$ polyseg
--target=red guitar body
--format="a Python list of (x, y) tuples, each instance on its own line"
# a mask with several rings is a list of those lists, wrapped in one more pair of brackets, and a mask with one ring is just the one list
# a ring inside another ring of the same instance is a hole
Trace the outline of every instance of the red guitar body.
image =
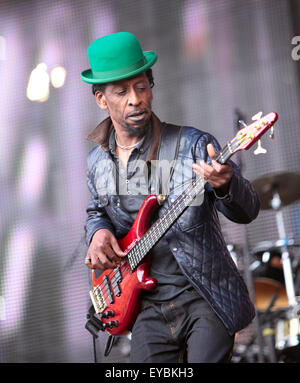
[[(151, 258), (148, 254), (134, 271), (131, 270), (128, 261), (125, 261), (119, 269), (122, 279), (118, 284), (119, 288), (118, 297), (113, 290), (113, 304), (106, 291), (101, 292), (105, 302), (106, 308), (101, 313), (102, 315), (101, 322), (107, 326), (106, 329), (111, 335), (122, 335), (128, 333), (131, 329), (136, 319), (140, 308), (139, 295), (142, 290), (153, 290), (156, 286), (156, 280), (149, 277), (149, 273)], [(156, 195), (150, 195), (145, 199), (131, 228), (127, 235), (119, 241), (119, 245), (124, 252), (128, 252), (134, 245), (148, 230), (153, 216), (159, 206)], [(115, 276), (115, 270), (107, 269), (97, 279), (95, 275), (94, 270), (92, 270), (92, 281), (93, 289), (99, 287), (105, 290), (105, 277), (107, 277), (112, 287), (116, 287)], [(114, 313), (107, 318), (104, 317), (110, 312)]]

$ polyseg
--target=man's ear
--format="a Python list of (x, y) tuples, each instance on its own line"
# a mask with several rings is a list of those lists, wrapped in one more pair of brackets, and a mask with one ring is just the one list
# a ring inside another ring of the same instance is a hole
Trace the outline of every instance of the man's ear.
[(95, 93), (96, 101), (98, 105), (102, 110), (106, 110), (108, 109), (106, 100), (105, 96), (103, 92), (98, 91)]

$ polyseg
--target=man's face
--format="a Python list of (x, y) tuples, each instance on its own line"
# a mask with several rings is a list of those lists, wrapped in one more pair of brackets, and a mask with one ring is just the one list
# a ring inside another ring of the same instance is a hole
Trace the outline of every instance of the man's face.
[(108, 109), (110, 116), (115, 127), (117, 126), (120, 128), (124, 129), (133, 136), (142, 136), (150, 120), (152, 111), (152, 104), (153, 96), (149, 81), (145, 73), (143, 73), (138, 76), (133, 78), (123, 80), (109, 84), (105, 88), (104, 93), (96, 92), (97, 104), (103, 109)]

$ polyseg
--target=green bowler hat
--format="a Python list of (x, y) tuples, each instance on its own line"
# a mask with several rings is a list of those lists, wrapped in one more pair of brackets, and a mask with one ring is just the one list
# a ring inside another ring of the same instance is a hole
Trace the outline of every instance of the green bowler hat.
[(145, 71), (153, 65), (157, 59), (157, 54), (152, 51), (142, 51), (139, 41), (134, 35), (128, 32), (118, 32), (100, 38), (94, 41), (88, 48), (88, 56), (91, 69), (86, 70), (81, 73), (81, 79), (87, 83), (93, 84), (98, 83), (102, 84), (116, 81), (135, 76)]

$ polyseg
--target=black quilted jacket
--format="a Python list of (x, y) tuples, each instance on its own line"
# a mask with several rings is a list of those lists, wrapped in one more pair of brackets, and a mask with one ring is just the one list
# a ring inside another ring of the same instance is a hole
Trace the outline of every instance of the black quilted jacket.
[[(258, 196), (250, 183), (240, 175), (238, 168), (231, 162), (234, 172), (230, 185), (229, 193), (226, 198), (218, 198), (213, 188), (206, 184), (203, 202), (200, 206), (190, 206), (180, 217), (166, 234), (166, 238), (173, 253), (182, 271), (191, 283), (210, 304), (213, 309), (225, 325), (230, 335), (247, 326), (253, 320), (255, 313), (254, 306), (250, 300), (247, 288), (229, 253), (221, 231), (217, 210), (224, 214), (231, 221), (245, 224), (251, 222), (258, 214), (260, 206)], [(132, 224), (130, 216), (120, 207), (119, 198), (112, 190), (105, 192), (105, 188), (109, 183), (112, 176), (110, 154), (98, 145), (89, 153), (88, 160), (87, 181), (91, 196), (87, 210), (87, 218), (85, 227), (87, 244), (89, 244), (94, 233), (101, 228), (106, 228), (112, 231), (118, 239), (126, 235)], [(178, 162), (185, 166), (188, 161), (203, 160), (210, 163), (206, 148), (210, 141), (218, 152), (221, 147), (212, 135), (190, 127), (183, 127), (178, 155)], [(170, 206), (172, 199), (177, 197), (174, 191), (181, 181), (179, 172), (174, 171), (170, 186), (170, 194), (165, 204), (160, 208), (159, 216)]]

